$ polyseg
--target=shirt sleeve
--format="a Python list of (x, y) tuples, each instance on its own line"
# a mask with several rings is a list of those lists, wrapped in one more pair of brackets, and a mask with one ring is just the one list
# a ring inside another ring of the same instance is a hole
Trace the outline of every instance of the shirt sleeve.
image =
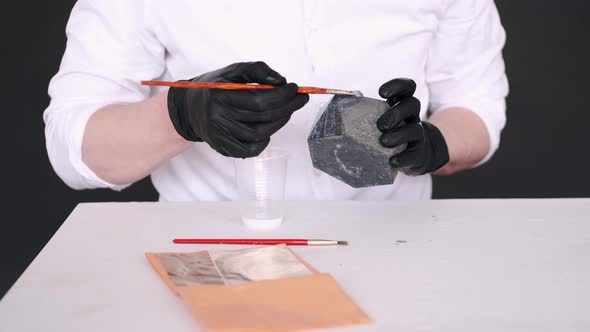
[(117, 186), (102, 180), (82, 161), (82, 139), (87, 122), (91, 115), (100, 108), (111, 104), (137, 102), (149, 97), (150, 89), (140, 85), (139, 81), (160, 76), (164, 69), (164, 48), (147, 27), (149, 12), (147, 4), (140, 0), (79, 0), (73, 8), (66, 28), (67, 44), (58, 73), (51, 80), (49, 86), (50, 103), (44, 114), (46, 145), (50, 161), (55, 171), (68, 186), (75, 189), (100, 188), (110, 188), (119, 190), (129, 185)]
[(505, 99), (508, 93), (508, 86), (502, 52), (505, 41), (505, 33), (500, 21), (499, 15), (493, 0), (449, 0), (447, 8), (441, 15), (438, 28), (429, 52), (427, 64), (427, 80), (430, 92), (430, 111), (434, 113), (452, 107), (466, 108), (474, 112), (483, 120), (488, 132), (491, 145), (486, 157), (478, 165), (487, 161), (499, 147), (500, 135), (506, 121), (506, 106)]

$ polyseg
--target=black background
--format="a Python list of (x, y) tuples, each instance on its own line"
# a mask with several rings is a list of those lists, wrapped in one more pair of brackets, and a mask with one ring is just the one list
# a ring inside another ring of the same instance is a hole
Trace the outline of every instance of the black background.
[[(434, 198), (590, 197), (590, 155), (586, 146), (590, 139), (587, 128), (590, 118), (587, 101), (590, 85), (586, 77), (590, 72), (589, 21), (590, 2), (577, 0), (551, 1), (529, 1), (497, 0), (497, 4), (508, 36), (504, 53), (510, 82), (511, 94), (508, 100), (508, 122), (502, 136), (502, 146), (492, 160), (482, 167), (452, 176), (435, 178)], [(57, 71), (65, 45), (65, 24), (75, 0), (47, 0), (21, 3), (22, 8), (4, 12), (2, 38), (3, 79), (2, 88), (1, 174), (4, 178), (0, 224), (0, 297), (4, 294), (59, 227), (78, 202), (97, 201), (135, 201), (156, 200), (157, 194), (147, 179), (120, 193), (104, 190), (74, 191), (65, 186), (52, 170), (46, 154), (42, 113), (48, 104), (47, 87), (49, 80)]]

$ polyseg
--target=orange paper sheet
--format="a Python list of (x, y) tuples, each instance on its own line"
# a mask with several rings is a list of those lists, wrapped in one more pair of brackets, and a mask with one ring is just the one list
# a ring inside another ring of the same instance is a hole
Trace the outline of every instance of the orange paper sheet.
[(370, 319), (350, 298), (331, 275), (319, 273), (288, 248), (282, 246), (309, 270), (309, 275), (305, 276), (280, 279), (253, 281), (237, 285), (222, 285), (214, 284), (194, 286), (178, 286), (172, 281), (160, 261), (159, 254), (150, 253), (146, 254), (148, 260), (172, 291), (181, 297), (202, 328), (206, 331), (224, 332), (269, 331), (296, 331), (347, 326), (372, 323)]

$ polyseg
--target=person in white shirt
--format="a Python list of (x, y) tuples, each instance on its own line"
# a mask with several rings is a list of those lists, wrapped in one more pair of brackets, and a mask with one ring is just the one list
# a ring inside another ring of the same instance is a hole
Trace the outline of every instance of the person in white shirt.
[[(449, 174), (485, 163), (497, 149), (505, 120), (505, 99), (509, 90), (502, 57), (505, 35), (493, 0), (363, 1), (306, 0), (294, 1), (259, 0), (246, 2), (220, 1), (78, 0), (72, 11), (66, 30), (68, 40), (61, 67), (48, 86), (51, 102), (45, 113), (47, 150), (53, 167), (66, 184), (75, 189), (108, 188), (119, 190), (150, 174), (162, 201), (204, 201), (233, 200), (238, 197), (232, 158), (252, 157), (270, 145), (289, 149), (286, 199), (364, 199), (368, 200), (423, 199), (431, 197), (431, 172)], [(393, 185), (355, 189), (313, 168), (305, 140), (319, 112), (330, 96), (296, 94), (296, 84), (361, 90), (368, 97), (387, 99), (392, 108), (376, 124), (383, 133), (381, 144), (391, 146), (409, 143), (410, 149), (391, 159), (392, 166), (403, 169)], [(264, 83), (276, 85), (274, 90), (253, 92), (200, 89), (148, 88), (140, 84), (141, 79), (188, 80)]]

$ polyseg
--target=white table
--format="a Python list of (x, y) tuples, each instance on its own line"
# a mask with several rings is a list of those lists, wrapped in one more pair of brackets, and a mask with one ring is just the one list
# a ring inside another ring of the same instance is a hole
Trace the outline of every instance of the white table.
[(228, 248), (224, 246), (172, 245), (171, 238), (183, 237), (301, 237), (342, 239), (352, 241), (349, 247), (296, 248), (297, 252), (320, 271), (332, 273), (347, 292), (377, 322), (372, 326), (343, 329), (351, 331), (590, 331), (590, 199), (562, 199), (558, 200), (454, 200), (407, 202), (292, 202), (288, 208), (287, 219), (279, 230), (261, 234), (245, 230), (236, 216), (236, 203), (119, 203), (79, 205), (0, 303), (0, 331), (198, 331), (198, 326), (179, 299), (166, 287), (144, 258), (144, 252), (181, 251)]

